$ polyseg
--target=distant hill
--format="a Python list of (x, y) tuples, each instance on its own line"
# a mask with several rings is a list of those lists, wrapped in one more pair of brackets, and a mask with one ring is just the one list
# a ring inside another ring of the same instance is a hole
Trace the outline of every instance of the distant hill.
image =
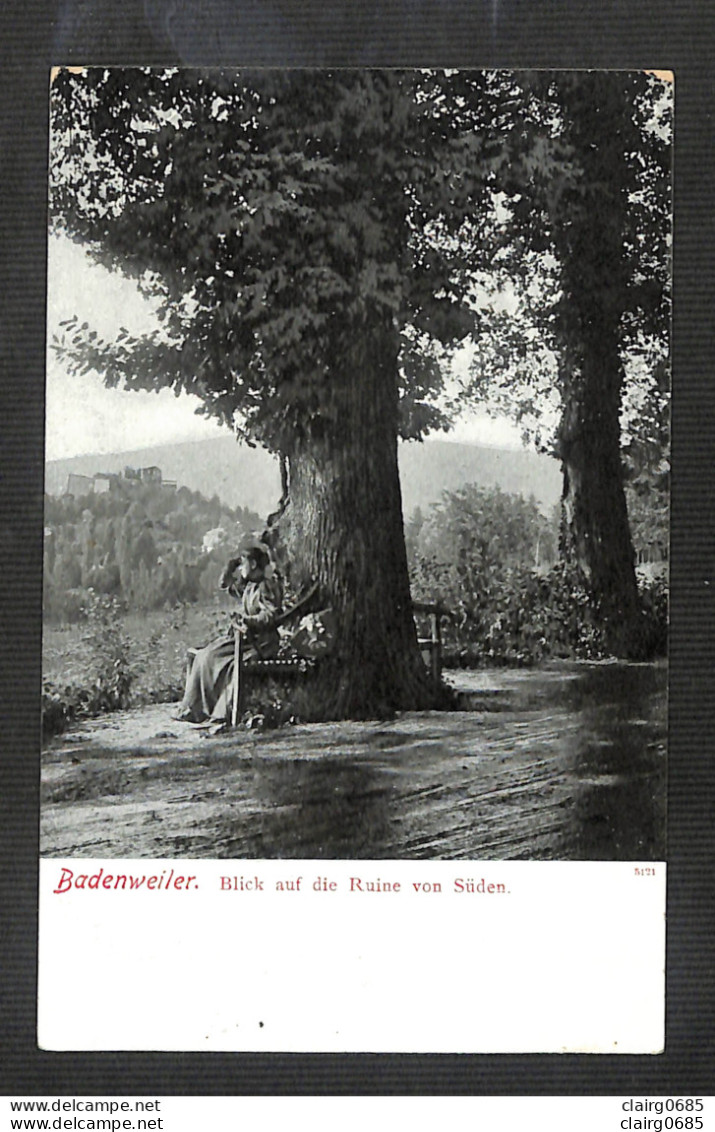
[(423, 508), (438, 500), (445, 490), (454, 490), (470, 482), (483, 487), (499, 486), (506, 492), (520, 494), (527, 498), (533, 495), (544, 511), (549, 511), (560, 498), (562, 485), (560, 466), (556, 460), (532, 451), (453, 443), (445, 441), (430, 440), (421, 443), (413, 442), (403, 443), (400, 448), (399, 460), (405, 517), (409, 516), (417, 505)]
[(207, 498), (217, 495), (226, 505), (247, 507), (264, 517), (275, 507), (280, 495), (280, 478), (276, 460), (263, 449), (238, 444), (232, 436), (226, 436), (211, 440), (194, 441), (107, 454), (92, 454), (51, 461), (46, 464), (45, 489), (51, 495), (65, 492), (69, 473), (92, 475), (98, 472), (121, 472), (127, 465), (135, 468), (156, 466), (162, 469), (163, 478), (200, 492)]
[[(276, 460), (264, 450), (238, 444), (231, 436), (208, 441), (195, 441), (104, 455), (92, 454), (48, 462), (46, 466), (46, 491), (53, 496), (65, 492), (69, 473), (93, 476), (96, 472), (120, 472), (128, 465), (134, 468), (156, 466), (162, 469), (163, 477), (200, 492), (208, 498), (214, 495), (230, 506), (250, 508), (264, 517), (274, 509), (280, 496), (280, 479)], [(399, 457), (405, 516), (409, 516), (417, 505), (424, 509), (438, 499), (444, 490), (454, 490), (466, 483), (476, 483), (485, 487), (498, 485), (505, 491), (535, 497), (545, 511), (550, 510), (560, 497), (561, 477), (558, 461), (534, 452), (429, 440), (422, 443), (410, 442), (401, 445)]]

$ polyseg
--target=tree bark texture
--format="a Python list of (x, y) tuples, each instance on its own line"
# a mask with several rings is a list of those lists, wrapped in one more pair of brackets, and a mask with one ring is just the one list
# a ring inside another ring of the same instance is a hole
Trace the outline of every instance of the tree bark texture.
[(444, 690), (433, 686), (418, 647), (410, 593), (397, 458), (398, 393), (397, 388), (398, 339), (390, 318), (374, 318), (371, 326), (344, 347), (333, 378), (328, 404), (304, 435), (296, 439), (288, 456), (290, 497), (279, 522), (280, 538), (287, 550), (292, 582), (297, 586), (318, 580), (321, 605), (334, 609), (339, 627), (334, 652), (320, 663), (320, 678), (311, 682), (309, 714), (314, 718), (371, 718), (399, 710), (419, 710), (444, 705)]
[(567, 77), (562, 80), (563, 104), (566, 112), (567, 136), (578, 155), (583, 177), (579, 195), (572, 210), (563, 209), (554, 233), (563, 266), (562, 335), (564, 346), (561, 369), (563, 411), (557, 440), (564, 476), (565, 553), (583, 572), (609, 648), (616, 656), (637, 657), (642, 649), (641, 623), (634, 554), (627, 512), (622, 461), (620, 417), (624, 372), (621, 351), (621, 326), (629, 301), (629, 271), (624, 241), (626, 237), (629, 181), (626, 155), (633, 138), (632, 108), (626, 96), (596, 72), (580, 83)]
[(639, 627), (641, 619), (635, 573), (635, 556), (630, 533), (623, 482), (620, 448), (620, 388), (614, 377), (620, 371), (620, 360), (604, 349), (598, 357), (591, 354), (580, 376), (578, 393), (567, 404), (562, 415), (559, 439), (563, 473), (563, 502), (565, 525), (565, 551), (567, 558), (577, 564), (592, 594), (596, 611), (610, 649), (618, 656), (637, 656), (640, 650)]

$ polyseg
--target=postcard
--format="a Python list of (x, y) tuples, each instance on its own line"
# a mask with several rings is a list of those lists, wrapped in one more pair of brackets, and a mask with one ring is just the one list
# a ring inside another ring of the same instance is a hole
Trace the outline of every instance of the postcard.
[(48, 1050), (660, 1053), (664, 1045), (672, 122), (674, 81), (668, 72), (391, 69), (216, 70), (58, 66), (51, 87), (38, 1044)]

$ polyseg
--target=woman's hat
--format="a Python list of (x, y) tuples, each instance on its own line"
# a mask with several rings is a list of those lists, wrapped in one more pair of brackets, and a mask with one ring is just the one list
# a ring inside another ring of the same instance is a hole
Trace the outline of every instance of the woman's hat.
[(240, 557), (249, 556), (255, 559), (258, 565), (264, 569), (270, 561), (270, 553), (266, 545), (259, 540), (256, 536), (248, 534), (242, 538), (237, 548), (237, 553)]

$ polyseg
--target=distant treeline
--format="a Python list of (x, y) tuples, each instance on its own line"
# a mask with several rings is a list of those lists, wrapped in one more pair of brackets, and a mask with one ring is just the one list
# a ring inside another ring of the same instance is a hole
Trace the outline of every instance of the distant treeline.
[(261, 527), (261, 517), (247, 508), (230, 508), (215, 496), (210, 499), (185, 487), (169, 492), (157, 484), (117, 479), (111, 491), (79, 497), (67, 496), (45, 498), (44, 565), (44, 615), (50, 622), (74, 622), (83, 618), (90, 591), (115, 597), (129, 608), (145, 611), (194, 602), (215, 592), (219, 565), (244, 533)]

